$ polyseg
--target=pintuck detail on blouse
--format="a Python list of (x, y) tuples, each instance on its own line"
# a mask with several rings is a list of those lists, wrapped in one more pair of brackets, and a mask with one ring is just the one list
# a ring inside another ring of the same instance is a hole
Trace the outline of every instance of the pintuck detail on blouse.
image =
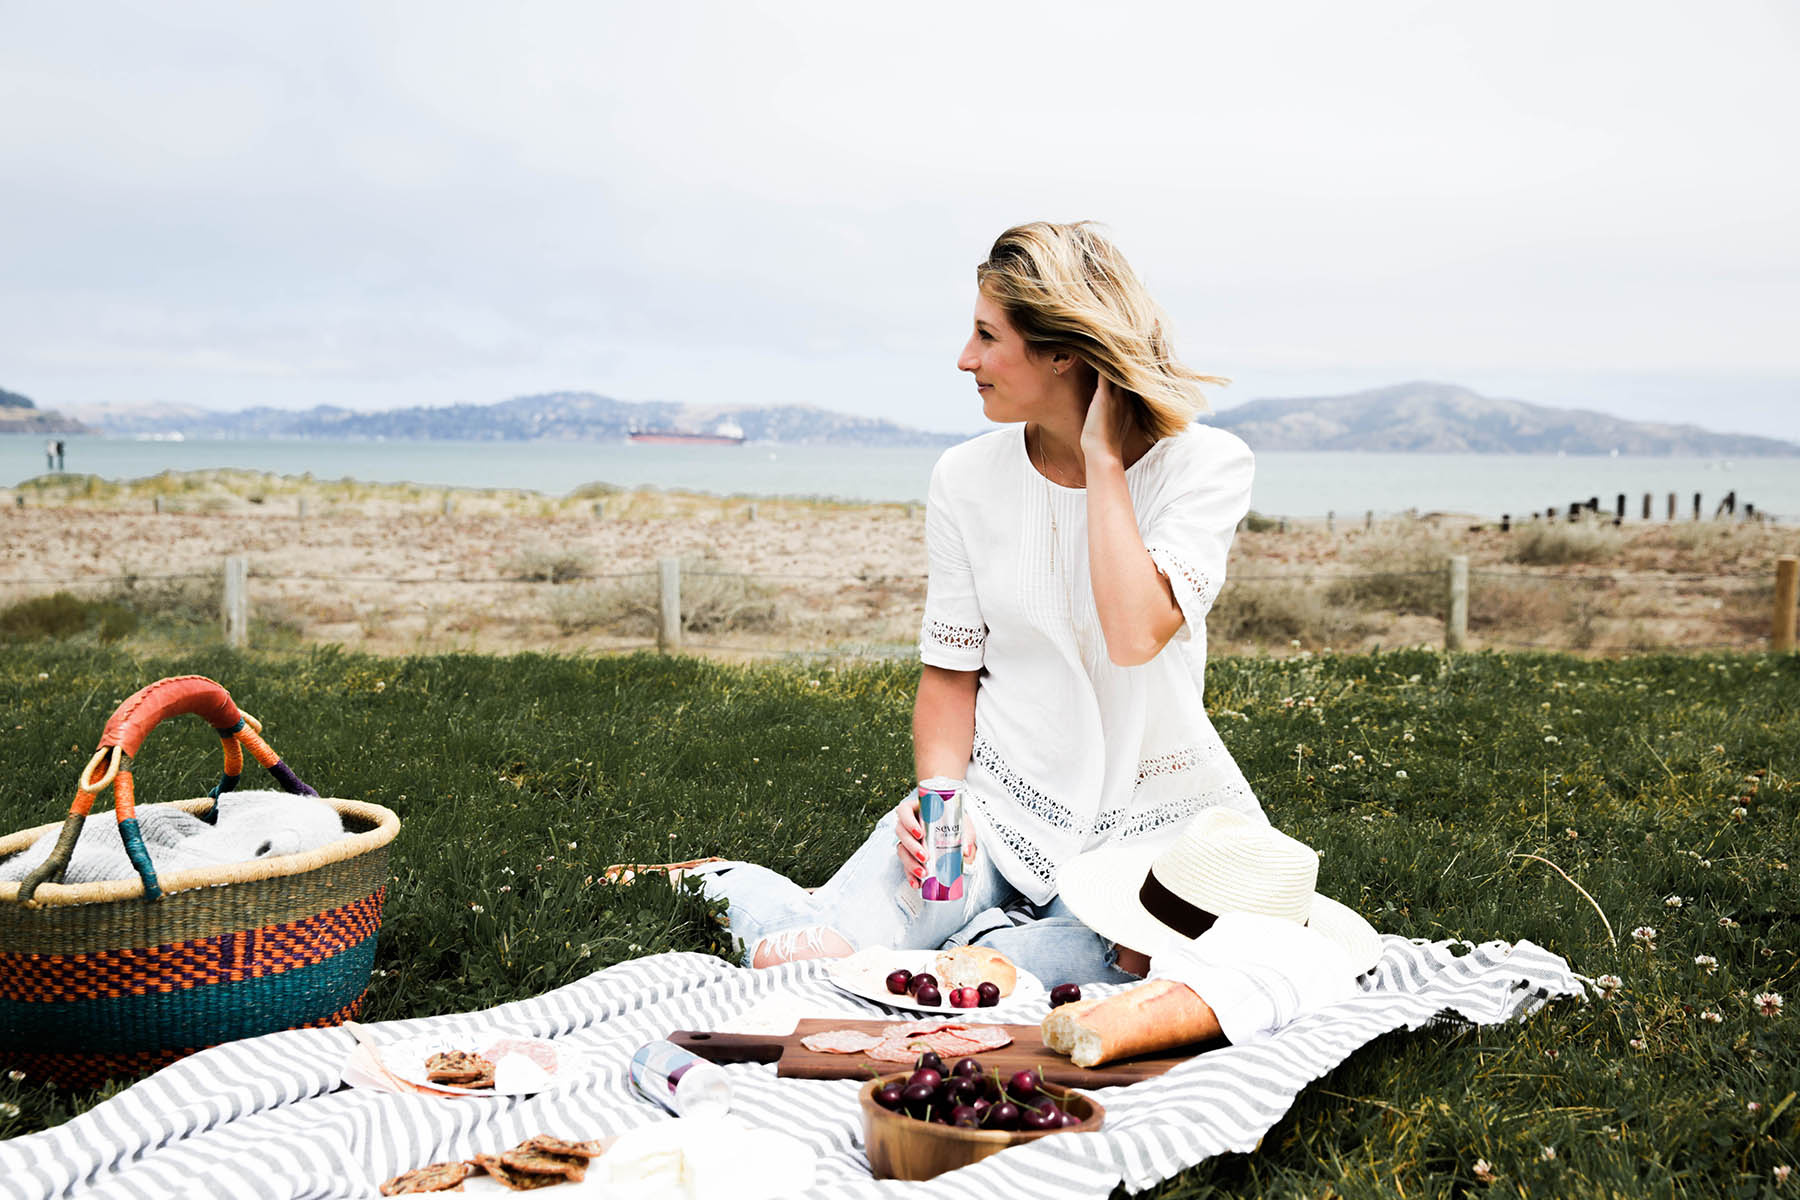
[(974, 743), (965, 778), (981, 842), (1010, 883), (1036, 905), (1055, 895), (1060, 866), (1084, 850), (1115, 841), (1166, 838), (1203, 806), (1222, 804), (1261, 817), (1257, 800), (1207, 718), (1203, 702), (1206, 615), (1223, 582), (1234, 527), (1247, 511), (1254, 459), (1239, 439), (1214, 427), (1198, 426), (1158, 443), (1126, 472), (1127, 489), (1145, 545), (1185, 618), (1177, 636), (1150, 662), (1129, 668), (1110, 662), (1094, 603), (1088, 565), (1085, 491), (1054, 486), (1028, 462), (1020, 426), (985, 434), (944, 452), (933, 472), (925, 519), (930, 572), (919, 644), (920, 659), (929, 666), (978, 673)]

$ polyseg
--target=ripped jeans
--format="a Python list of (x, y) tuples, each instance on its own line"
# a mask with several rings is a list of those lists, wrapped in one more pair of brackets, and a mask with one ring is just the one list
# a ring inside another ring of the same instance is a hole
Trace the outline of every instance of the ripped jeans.
[(908, 881), (896, 853), (895, 816), (891, 811), (831, 879), (812, 894), (782, 875), (756, 864), (729, 862), (708, 865), (695, 872), (709, 898), (726, 902), (729, 929), (746, 965), (762, 939), (788, 931), (821, 925), (836, 930), (857, 950), (872, 947), (919, 950), (971, 944), (993, 947), (1049, 987), (1058, 983), (1129, 982), (1138, 978), (1116, 967), (1116, 947), (1075, 919), (1058, 896), (1041, 906), (1033, 905), (1012, 886), (979, 848), (974, 862), (965, 869), (963, 900), (926, 902)]

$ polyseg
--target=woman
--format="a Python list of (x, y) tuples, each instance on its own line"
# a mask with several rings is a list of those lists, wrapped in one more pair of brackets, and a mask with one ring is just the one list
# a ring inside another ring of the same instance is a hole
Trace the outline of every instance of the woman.
[(913, 712), (917, 777), (965, 779), (965, 893), (961, 902), (921, 900), (922, 834), (915, 795), (903, 800), (828, 883), (812, 894), (766, 868), (731, 862), (700, 867), (706, 893), (727, 902), (731, 930), (752, 966), (849, 953), (868, 946), (920, 949), (975, 942), (995, 947), (1045, 981), (1115, 981), (1144, 973), (1142, 959), (1119, 961), (1117, 948), (1076, 921), (1057, 897), (1058, 869), (1081, 852), (1109, 845), (1165, 843), (1197, 810), (1223, 804), (1263, 820), (1257, 800), (1213, 730), (1202, 705), (1206, 614), (1221, 584), (1234, 527), (1247, 511), (1253, 463), (1248, 449), (1229, 433), (1190, 422), (1205, 405), (1198, 384), (1217, 381), (1189, 370), (1172, 357), (1160, 312), (1117, 249), (1090, 224), (1033, 223), (1007, 230), (978, 269), (973, 331), (956, 365), (973, 376), (987, 418), (1006, 426), (948, 450), (933, 469), (926, 515), (930, 576), (919, 647), (923, 668)]

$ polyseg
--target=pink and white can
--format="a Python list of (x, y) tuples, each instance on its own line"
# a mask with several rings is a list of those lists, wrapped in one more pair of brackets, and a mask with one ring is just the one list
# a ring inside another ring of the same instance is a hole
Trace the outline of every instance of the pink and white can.
[(963, 780), (935, 777), (920, 782), (917, 791), (920, 817), (924, 832), (923, 844), (926, 857), (920, 887), (921, 899), (928, 901), (960, 901), (964, 895), (963, 862)]

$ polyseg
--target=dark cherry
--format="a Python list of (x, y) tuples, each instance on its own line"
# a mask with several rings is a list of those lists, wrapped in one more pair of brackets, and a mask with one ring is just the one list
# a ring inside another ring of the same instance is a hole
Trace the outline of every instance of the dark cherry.
[(900, 1109), (904, 1101), (904, 1088), (898, 1083), (891, 1083), (875, 1090), (873, 1094), (874, 1101), (883, 1108), (891, 1111)]
[(950, 1112), (950, 1123), (955, 1126), (970, 1128), (975, 1128), (979, 1126), (980, 1113), (973, 1107), (966, 1105), (959, 1105)]
[(1000, 999), (1000, 990), (997, 984), (990, 981), (984, 981), (977, 987), (978, 1001), (978, 1007), (989, 1007), (996, 1006)]
[(1028, 1109), (1022, 1110), (1021, 1125), (1027, 1131), (1043, 1131), (1061, 1128), (1061, 1114), (1053, 1109)]
[(1008, 1084), (1008, 1090), (1013, 1096), (1021, 1099), (1033, 1096), (1039, 1089), (1041, 1078), (1037, 1071), (1028, 1068), (1018, 1071), (1012, 1075)]
[(891, 972), (886, 978), (886, 988), (891, 994), (900, 995), (908, 993), (913, 977), (910, 971), (901, 969)]
[(926, 1006), (938, 1006), (942, 1004), (942, 998), (939, 990), (935, 985), (919, 987), (913, 995), (918, 1004)]
[(978, 1115), (984, 1115), (992, 1105), (985, 1097), (978, 1097), (972, 1102), (971, 1106)]
[(1066, 1128), (1082, 1124), (1082, 1119), (1072, 1112), (1068, 1111), (1064, 1111), (1060, 1118), (1062, 1127)]
[(1074, 983), (1064, 983), (1056, 986), (1050, 991), (1050, 1004), (1052, 1008), (1081, 1000), (1081, 991), (1079, 985)]
[(926, 1069), (937, 1072), (941, 1077), (945, 1072), (944, 1063), (939, 1055), (934, 1051), (927, 1050), (920, 1055), (916, 1063), (916, 1069)]
[(939, 984), (937, 978), (929, 972), (922, 972), (911, 977), (907, 988), (915, 994), (927, 987), (937, 991)]
[(956, 1062), (952, 1070), (953, 1074), (960, 1077), (977, 1078), (981, 1075), (982, 1068), (979, 1060), (973, 1057), (964, 1057)]
[(922, 1113), (926, 1107), (932, 1103), (935, 1098), (935, 1087), (922, 1084), (908, 1084), (903, 1090), (902, 1095), (903, 1103), (915, 1114)]
[(935, 1092), (944, 1079), (939, 1070), (922, 1066), (907, 1079), (907, 1088), (922, 1085)]
[(1018, 1128), (1021, 1117), (1020, 1109), (1012, 1102), (1001, 1102), (990, 1107), (984, 1115), (984, 1125), (988, 1128), (1003, 1130), (1014, 1130)]
[(959, 1105), (968, 1105), (979, 1096), (979, 1086), (973, 1079), (960, 1076), (952, 1076), (944, 1082), (940, 1090), (945, 1099)]
[(991, 1103), (999, 1103), (1004, 1097), (1001, 1085), (996, 1075), (988, 1075), (981, 1078), (981, 1095)]

